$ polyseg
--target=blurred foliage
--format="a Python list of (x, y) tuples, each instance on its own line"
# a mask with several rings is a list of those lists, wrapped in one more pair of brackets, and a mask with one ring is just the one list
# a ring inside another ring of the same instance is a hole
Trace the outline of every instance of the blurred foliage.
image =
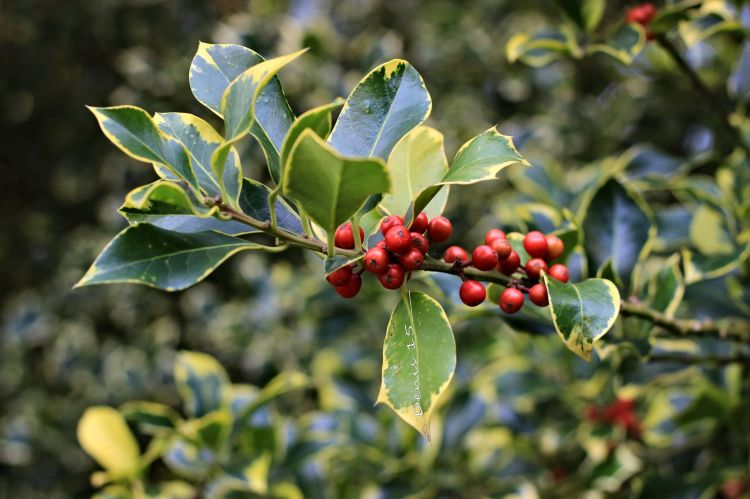
[[(311, 386), (271, 401), (253, 425), (265, 428), (274, 447), (270, 483), (294, 483), (305, 497), (579, 497), (739, 497), (747, 487), (750, 440), (750, 379), (744, 366), (686, 365), (678, 362), (640, 363), (638, 354), (651, 348), (638, 320), (620, 323), (599, 358), (589, 365), (568, 352), (558, 338), (521, 317), (509, 327), (497, 313), (471, 312), (450, 304), (454, 287), (426, 280), (424, 286), (447, 294), (442, 301), (453, 321), (459, 355), (455, 379), (433, 419), (431, 446), (386, 409), (371, 406), (378, 390), (383, 330), (397, 298), (368, 285), (356, 300), (345, 304), (322, 282), (320, 261), (299, 251), (238, 257), (195, 288), (174, 295), (132, 286), (69, 290), (106, 241), (126, 224), (115, 211), (127, 191), (152, 179), (150, 170), (122, 156), (103, 139), (84, 105), (135, 104), (154, 111), (184, 110), (217, 122), (192, 98), (185, 77), (198, 41), (242, 44), (270, 57), (310, 46), (310, 53), (284, 72), (284, 87), (295, 113), (346, 95), (368, 69), (392, 57), (409, 59), (426, 80), (435, 111), (428, 123), (444, 132), (449, 157), (469, 137), (499, 122), (535, 167), (526, 171), (508, 169), (510, 180), (454, 189), (447, 210), (465, 242), (479, 240), (488, 227), (549, 229), (558, 225), (547, 207), (577, 211), (578, 195), (603, 171), (624, 173), (653, 204), (659, 228), (651, 276), (680, 246), (705, 251), (703, 231), (718, 219), (747, 224), (748, 210), (727, 213), (716, 200), (747, 197), (747, 177), (733, 176), (732, 140), (702, 106), (662, 51), (650, 43), (629, 67), (603, 54), (563, 58), (540, 68), (506, 62), (506, 44), (514, 34), (560, 26), (564, 18), (551, 1), (511, 2), (269, 0), (52, 2), (34, 1), (0, 3), (0, 167), (3, 179), (0, 273), (3, 277), (0, 370), (0, 497), (90, 497), (89, 477), (98, 467), (78, 446), (75, 429), (86, 407), (144, 400), (181, 408), (172, 374), (178, 349), (206, 352), (219, 359), (233, 382), (263, 387), (284, 371), (309, 374)], [(746, 35), (735, 26), (708, 38), (681, 26), (687, 59), (725, 102), (730, 95), (740, 101), (739, 121), (747, 98)], [(686, 287), (684, 306), (697, 318), (748, 316), (747, 263), (727, 274)], [(726, 343), (705, 339), (663, 342), (674, 352), (732, 355)], [(246, 176), (263, 180), (267, 173), (258, 145), (245, 140), (242, 152)], [(601, 14), (602, 27), (619, 24), (628, 3), (614, 1)], [(173, 475), (159, 460), (149, 469), (148, 483), (162, 483)], [(724, 5), (735, 22), (747, 21), (748, 12), (726, 2), (705, 2)], [(666, 192), (649, 189), (655, 178), (683, 186)], [(136, 432), (141, 453), (148, 441)]]

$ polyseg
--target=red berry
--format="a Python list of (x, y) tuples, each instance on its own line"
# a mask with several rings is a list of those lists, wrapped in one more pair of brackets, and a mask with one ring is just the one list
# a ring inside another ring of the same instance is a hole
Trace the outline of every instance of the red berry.
[(347, 265), (340, 268), (329, 274), (326, 279), (330, 284), (336, 287), (346, 285), (352, 277), (353, 274), (351, 266)]
[(547, 261), (551, 261), (557, 259), (561, 257), (564, 251), (564, 243), (560, 238), (555, 235), (547, 235), (546, 238), (547, 245), (547, 249), (546, 256), (544, 257)]
[(532, 231), (525, 235), (523, 244), (526, 251), (532, 258), (543, 258), (547, 251), (547, 241), (545, 235), (539, 231)]
[(392, 216), (388, 216), (383, 219), (380, 226), (380, 230), (383, 235), (387, 233), (389, 229), (395, 226), (402, 226), (404, 223), (403, 217), (393, 215)]
[(476, 268), (484, 271), (491, 270), (498, 265), (498, 259), (494, 250), (489, 245), (480, 245), (473, 250), (472, 255), (472, 265)]
[(429, 221), (428, 228), (428, 235), (431, 241), (438, 243), (443, 242), (450, 238), (452, 231), (452, 224), (446, 217), (439, 216)]
[(501, 239), (499, 238), (495, 240), (490, 245), (497, 255), (498, 260), (501, 261), (507, 259), (510, 255), (512, 251), (512, 247), (507, 239)]
[(547, 265), (545, 261), (540, 258), (532, 258), (526, 263), (525, 267), (527, 275), (531, 279), (538, 279), (540, 276), (542, 271), (547, 271)]
[(568, 269), (565, 265), (559, 264), (555, 264), (550, 267), (548, 273), (550, 277), (561, 282), (566, 283), (570, 280), (570, 274)]
[(402, 226), (392, 226), (385, 235), (386, 247), (387, 249), (392, 252), (400, 255), (406, 253), (411, 247), (411, 239), (410, 234), (406, 228)]
[(637, 23), (645, 26), (652, 20), (656, 13), (656, 9), (654, 5), (650, 3), (645, 3), (628, 10), (626, 14), (626, 21), (629, 23)]
[(548, 305), (548, 298), (547, 289), (545, 285), (540, 283), (534, 285), (529, 289), (528, 293), (530, 301), (536, 305), (542, 307)]
[(524, 300), (524, 296), (522, 292), (515, 288), (506, 288), (501, 295), (498, 303), (501, 310), (508, 314), (512, 314), (518, 312), (522, 308)]
[(386, 271), (389, 261), (389, 256), (387, 251), (380, 247), (375, 247), (368, 250), (364, 258), (364, 266), (367, 271), (376, 274), (381, 274)]
[(519, 268), (521, 263), (519, 255), (515, 251), (511, 251), (510, 255), (506, 259), (499, 262), (498, 268), (502, 273), (507, 275), (511, 275)]
[(385, 249), (386, 247), (386, 243), (384, 239), (380, 241), (375, 245), (375, 247)]
[(449, 263), (453, 263), (457, 261), (463, 262), (467, 262), (469, 258), (467, 252), (462, 248), (458, 246), (450, 246), (445, 250), (443, 258), (445, 262)]
[(424, 255), (418, 248), (412, 247), (410, 250), (400, 257), (400, 261), (403, 267), (408, 270), (415, 270), (421, 267), (424, 261)]
[(387, 289), (398, 289), (403, 284), (405, 276), (403, 268), (398, 264), (393, 263), (388, 265), (386, 272), (380, 275), (379, 278), (381, 285)]
[(475, 280), (468, 280), (463, 282), (460, 288), (459, 293), (462, 302), (468, 306), (473, 307), (482, 303), (486, 297), (486, 289), (481, 283)]
[(427, 230), (429, 221), (427, 216), (425, 212), (421, 212), (414, 220), (409, 228), (411, 232), (416, 232), (422, 234)]
[(491, 246), (494, 241), (498, 239), (506, 239), (507, 237), (505, 232), (501, 230), (497, 229), (491, 229), (486, 232), (484, 241), (486, 245)]
[[(351, 249), (355, 248), (355, 243), (353, 235), (352, 224), (348, 222), (338, 227), (335, 234), (335, 246), (344, 249)], [(364, 239), (364, 231), (360, 226), (359, 230), (361, 243)]]
[(337, 294), (344, 298), (351, 298), (357, 295), (360, 290), (362, 285), (362, 281), (361, 276), (357, 274), (353, 274), (350, 280), (345, 284), (340, 286), (334, 287)]
[(411, 232), (410, 234), (412, 246), (420, 251), (424, 254), (426, 254), (429, 248), (429, 243), (427, 239), (420, 233), (416, 232)]

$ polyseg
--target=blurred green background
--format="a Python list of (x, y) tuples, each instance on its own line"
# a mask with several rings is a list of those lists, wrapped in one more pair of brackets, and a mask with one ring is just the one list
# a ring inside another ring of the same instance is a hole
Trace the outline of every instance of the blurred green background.
[[(679, 77), (663, 69), (659, 54), (646, 51), (644, 64), (624, 67), (603, 56), (564, 61), (539, 69), (507, 64), (504, 44), (512, 34), (560, 21), (550, 3), (541, 1), (252, 0), (174, 1), (148, 0), (0, 1), (0, 168), (1, 176), (0, 289), (0, 498), (87, 497), (93, 493), (88, 477), (97, 465), (78, 448), (74, 430), (85, 407), (140, 399), (180, 405), (170, 376), (177, 349), (204, 351), (220, 359), (234, 381), (262, 385), (283, 370), (296, 369), (313, 375), (314, 388), (281, 398), (270, 414), (286, 443), (310, 442), (311, 447), (275, 473), (291, 476), (307, 497), (493, 497), (510, 494), (526, 497), (575, 497), (583, 490), (600, 497), (711, 497), (728, 474), (747, 466), (747, 419), (731, 427), (716, 414), (676, 423), (669, 418), (712, 390), (739, 398), (744, 371), (736, 365), (723, 370), (637, 364), (623, 354), (590, 365), (576, 359), (547, 329), (518, 334), (496, 313), (467, 317), (455, 325), (459, 363), (446, 403), (433, 422), (434, 442), (429, 446), (385, 408), (375, 407), (385, 326), (397, 298), (368, 280), (357, 299), (345, 303), (322, 281), (320, 261), (297, 250), (278, 255), (242, 254), (193, 288), (175, 295), (129, 285), (70, 290), (105, 243), (126, 224), (115, 211), (128, 191), (155, 178), (151, 169), (122, 155), (102, 135), (85, 105), (135, 104), (151, 111), (187, 111), (218, 123), (191, 95), (186, 74), (198, 41), (243, 44), (268, 57), (310, 46), (311, 51), (280, 74), (295, 113), (346, 95), (370, 68), (390, 58), (406, 58), (421, 72), (434, 101), (429, 124), (444, 132), (449, 158), (463, 141), (498, 123), (542, 175), (552, 172), (573, 186), (581, 183), (589, 164), (638, 144), (670, 166), (707, 149), (725, 153), (730, 149)], [(535, 193), (515, 171), (502, 180), (454, 190), (446, 210), (457, 228), (456, 244), (477, 241), (488, 227), (526, 228), (526, 218), (516, 207)], [(584, 418), (586, 406), (608, 404), (617, 397), (638, 398), (637, 410), (645, 426), (644, 442), (630, 442), (619, 428), (600, 428)], [(731, 38), (700, 46), (692, 55), (719, 87), (727, 78), (741, 45)], [(250, 139), (242, 143), (246, 177), (268, 180), (260, 149)], [(606, 20), (619, 21), (628, 2), (607, 2)], [(619, 446), (616, 460), (598, 459), (609, 445)], [(564, 208), (570, 201), (562, 191), (546, 193)], [(462, 314), (449, 295), (442, 297), (450, 314)], [(168, 474), (157, 465), (153, 479)]]

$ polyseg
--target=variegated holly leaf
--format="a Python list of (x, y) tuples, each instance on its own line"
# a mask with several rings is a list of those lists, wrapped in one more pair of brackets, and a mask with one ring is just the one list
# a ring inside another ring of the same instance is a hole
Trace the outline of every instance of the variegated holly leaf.
[(543, 273), (543, 280), (548, 289), (549, 307), (554, 326), (567, 348), (585, 360), (590, 360), (593, 343), (607, 333), (614, 323), (619, 313), (620, 307), (620, 296), (616, 286), (610, 281), (603, 279), (588, 279), (582, 282), (573, 284), (562, 283)]
[(405, 421), (429, 439), (430, 435), (430, 418), (440, 398), (453, 376), (456, 363), (456, 349), (454, 337), (448, 318), (438, 302), (421, 292), (407, 292), (396, 307), (388, 324), (383, 353), (382, 382), (377, 402), (388, 405)]

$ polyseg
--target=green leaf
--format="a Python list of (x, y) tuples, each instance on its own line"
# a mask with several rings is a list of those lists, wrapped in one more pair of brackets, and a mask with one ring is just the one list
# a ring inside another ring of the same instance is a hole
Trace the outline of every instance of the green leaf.
[(602, 279), (588, 279), (582, 282), (574, 284), (565, 284), (551, 278), (545, 273), (543, 278), (548, 290), (550, 312), (556, 330), (568, 349), (585, 360), (590, 360), (593, 343), (607, 333), (614, 323), (619, 313), (620, 307), (620, 296), (616, 286), (612, 282)]
[(694, 8), (700, 5), (701, 0), (687, 0), (672, 4), (668, 4), (660, 8), (648, 26), (649, 30), (655, 34), (660, 34), (665, 33), (677, 26), (679, 22), (689, 17), (689, 10)]
[(515, 164), (530, 166), (523, 156), (516, 150), (511, 137), (501, 134), (493, 127), (464, 144), (457, 153), (449, 169), (441, 180), (440, 184), (471, 184), (482, 181), (495, 179), (498, 172), (508, 166)]
[(513, 35), (506, 44), (506, 57), (510, 63), (520, 61), (532, 67), (540, 67), (567, 56), (580, 57), (581, 53), (573, 31), (566, 27), (559, 29), (551, 29), (531, 34), (524, 32)]
[(248, 495), (241, 492), (249, 492), (266, 497), (268, 492), (268, 479), (272, 457), (270, 454), (264, 454), (260, 457), (225, 469), (223, 473), (206, 485), (206, 497), (224, 497), (228, 498), (237, 497), (245, 497)]
[(650, 214), (645, 211), (643, 202), (638, 195), (626, 188), (615, 179), (610, 179), (598, 189), (588, 203), (584, 203), (581, 212), (585, 215), (582, 225), (585, 236), (585, 246), (589, 259), (589, 268), (599, 268), (611, 257), (613, 267), (622, 280), (625, 286), (629, 286), (634, 269), (639, 260), (644, 258), (649, 252), (656, 234), (655, 227), (652, 223)]
[(401, 418), (430, 440), (430, 419), (439, 399), (453, 376), (456, 363), (456, 348), (452, 330), (448, 319), (439, 303), (423, 293), (407, 291), (395, 309), (389, 321), (384, 345), (381, 389), (377, 401), (391, 407)]
[(365, 255), (362, 254), (349, 257), (341, 255), (336, 255), (328, 257), (324, 260), (324, 269), (325, 277), (329, 275), (333, 272), (345, 266), (350, 265), (363, 259)]
[[(201, 42), (191, 65), (189, 78), (191, 89), (196, 99), (218, 115), (222, 117), (222, 98), (227, 87), (245, 71), (265, 60), (260, 55), (249, 49), (238, 45), (226, 44), (208, 44)], [(255, 104), (254, 119), (250, 133), (259, 141), (264, 152), (272, 177), (276, 182), (280, 177), (279, 157), (283, 140), (295, 118), (289, 106), (278, 78), (274, 76), (261, 91)]]
[(75, 287), (99, 284), (124, 283), (141, 284), (169, 291), (182, 290), (202, 280), (228, 258), (239, 251), (262, 248), (262, 246), (237, 238), (216, 232), (182, 233), (170, 231), (147, 224), (139, 224), (124, 229), (107, 245)]
[(206, 478), (210, 473), (216, 464), (218, 457), (216, 453), (207, 448), (201, 446), (186, 438), (175, 438), (170, 441), (169, 446), (163, 453), (162, 459), (169, 469), (179, 476), (198, 481)]
[(744, 34), (744, 28), (742, 24), (733, 18), (731, 12), (722, 5), (715, 9), (711, 3), (717, 5), (721, 2), (710, 2), (705, 4), (699, 13), (688, 20), (680, 22), (678, 26), (678, 30), (687, 47), (691, 47), (719, 33), (731, 33)]
[(142, 109), (132, 106), (116, 106), (118, 107), (100, 108), (92, 107), (88, 108), (95, 116), (103, 132), (110, 141), (129, 156), (140, 161), (162, 165), (168, 169), (171, 173), (188, 183), (197, 195), (199, 194), (199, 184), (191, 163), (190, 155), (183, 144), (161, 132), (150, 116)]
[(643, 50), (646, 40), (645, 30), (640, 24), (621, 24), (607, 39), (605, 43), (592, 45), (587, 48), (587, 53), (602, 53), (614, 58), (623, 64), (627, 65), (631, 64), (634, 58)]
[(331, 130), (332, 123), (331, 114), (335, 109), (343, 105), (344, 99), (338, 98), (330, 103), (308, 110), (297, 118), (292, 124), (284, 139), (281, 149), (281, 164), (285, 166), (292, 148), (297, 139), (304, 130), (310, 129), (323, 139), (326, 139)]
[(619, 288), (624, 287), (621, 279), (617, 272), (616, 268), (614, 266), (612, 258), (608, 258), (596, 272), (596, 277), (599, 278), (608, 280), (612, 282)]
[(188, 113), (155, 113), (154, 121), (161, 131), (183, 144), (190, 155), (193, 168), (196, 174), (199, 185), (208, 196), (214, 197), (222, 194), (221, 187), (222, 182), (226, 189), (226, 195), (236, 204), (241, 189), (242, 171), (238, 152), (231, 147), (222, 168), (224, 178), (220, 181), (217, 179), (211, 166), (211, 156), (223, 141), (222, 136), (205, 121)]
[(685, 284), (679, 264), (679, 255), (675, 254), (662, 264), (661, 268), (657, 274), (649, 281), (648, 294), (649, 303), (653, 309), (663, 312), (666, 317), (673, 317), (684, 295), (685, 289)]
[(735, 248), (734, 239), (730, 233), (726, 224), (726, 217), (719, 212), (704, 204), (697, 206), (694, 212), (689, 231), (691, 244), (701, 253), (705, 255), (725, 255), (732, 254)]
[(240, 407), (234, 408), (237, 412), (237, 424), (240, 425), (257, 410), (276, 398), (292, 391), (307, 388), (310, 384), (310, 380), (308, 376), (303, 373), (295, 371), (284, 371), (276, 376), (270, 381), (259, 391), (255, 395), (253, 399)]
[[(271, 192), (270, 188), (263, 184), (254, 180), (245, 178), (243, 182), (243, 187), (239, 203), (239, 206), (242, 212), (260, 221), (270, 221), (270, 210), (268, 201), (268, 197)], [(299, 216), (289, 204), (282, 197), (277, 197), (275, 204), (277, 222), (277, 226), (291, 233), (299, 235), (303, 234), (303, 227)]]
[(143, 401), (132, 401), (126, 403), (120, 407), (120, 412), (127, 420), (136, 424), (140, 432), (149, 435), (167, 435), (173, 432), (177, 427), (181, 420), (178, 413), (168, 406), (158, 403)]
[(448, 167), (443, 144), (443, 135), (435, 129), (425, 126), (419, 126), (411, 131), (396, 144), (388, 158), (387, 166), (392, 182), (392, 191), (384, 196), (381, 204), (389, 213), (403, 216), (411, 205), (424, 190), (439, 183), (443, 177)]
[[(252, 125), (257, 122), (255, 111), (260, 94), (263, 89), (282, 68), (304, 53), (306, 49), (284, 56), (279, 57), (262, 62), (247, 69), (229, 84), (222, 97), (222, 111), (225, 121), (225, 142), (214, 151), (211, 160), (212, 169), (219, 180), (224, 178), (223, 170), (226, 164), (228, 155), (232, 152), (232, 145), (250, 133)], [(278, 162), (278, 150), (281, 146), (283, 135), (275, 153), (277, 157), (275, 162), (269, 160), (269, 170), (272, 178), (278, 183), (280, 176), (280, 168)], [(222, 185), (223, 193), (226, 187)]]
[(255, 232), (254, 228), (236, 221), (223, 219), (216, 216), (218, 210), (214, 208), (208, 208), (198, 204), (178, 185), (168, 181), (161, 180), (156, 182), (139, 187), (129, 193), (119, 211), (129, 224), (148, 223), (163, 229), (178, 232), (192, 233), (213, 230), (232, 235), (237, 235)]
[(293, 148), (284, 174), (283, 187), (284, 193), (299, 202), (314, 221), (329, 233), (357, 212), (370, 195), (387, 192), (391, 186), (384, 163), (379, 159), (349, 159), (341, 156), (311, 130), (306, 130), (300, 135)]
[(605, 10), (606, 4), (605, 0), (555, 0), (555, 3), (576, 26), (582, 30), (588, 32), (593, 31), (599, 23)]
[(105, 406), (93, 406), (85, 410), (78, 424), (77, 435), (79, 443), (85, 452), (104, 468), (112, 479), (131, 477), (137, 473), (140, 465), (140, 454), (138, 445), (123, 416), (113, 408)]
[(742, 234), (740, 238), (741, 243), (736, 246), (730, 254), (705, 255), (694, 252), (688, 249), (682, 249), (682, 255), (686, 285), (694, 284), (698, 282), (723, 276), (737, 269), (741, 264), (745, 262), (750, 254), (750, 242), (748, 242), (749, 234)]
[(181, 351), (177, 355), (174, 367), (174, 379), (177, 390), (183, 400), (186, 413), (192, 417), (200, 417), (223, 407), (230, 385), (228, 376), (225, 370), (214, 357), (199, 352)]
[(423, 122), (430, 113), (432, 104), (430, 96), (420, 75), (407, 61), (395, 59), (378, 66), (363, 78), (348, 97), (340, 115), (328, 140), (331, 145), (343, 155), (357, 157), (377, 157), (386, 159), (397, 142), (411, 130)]
[(192, 419), (183, 424), (180, 429), (180, 433), (202, 446), (217, 451), (221, 449), (229, 436), (233, 422), (233, 417), (231, 411), (227, 408), (210, 411), (200, 417)]

